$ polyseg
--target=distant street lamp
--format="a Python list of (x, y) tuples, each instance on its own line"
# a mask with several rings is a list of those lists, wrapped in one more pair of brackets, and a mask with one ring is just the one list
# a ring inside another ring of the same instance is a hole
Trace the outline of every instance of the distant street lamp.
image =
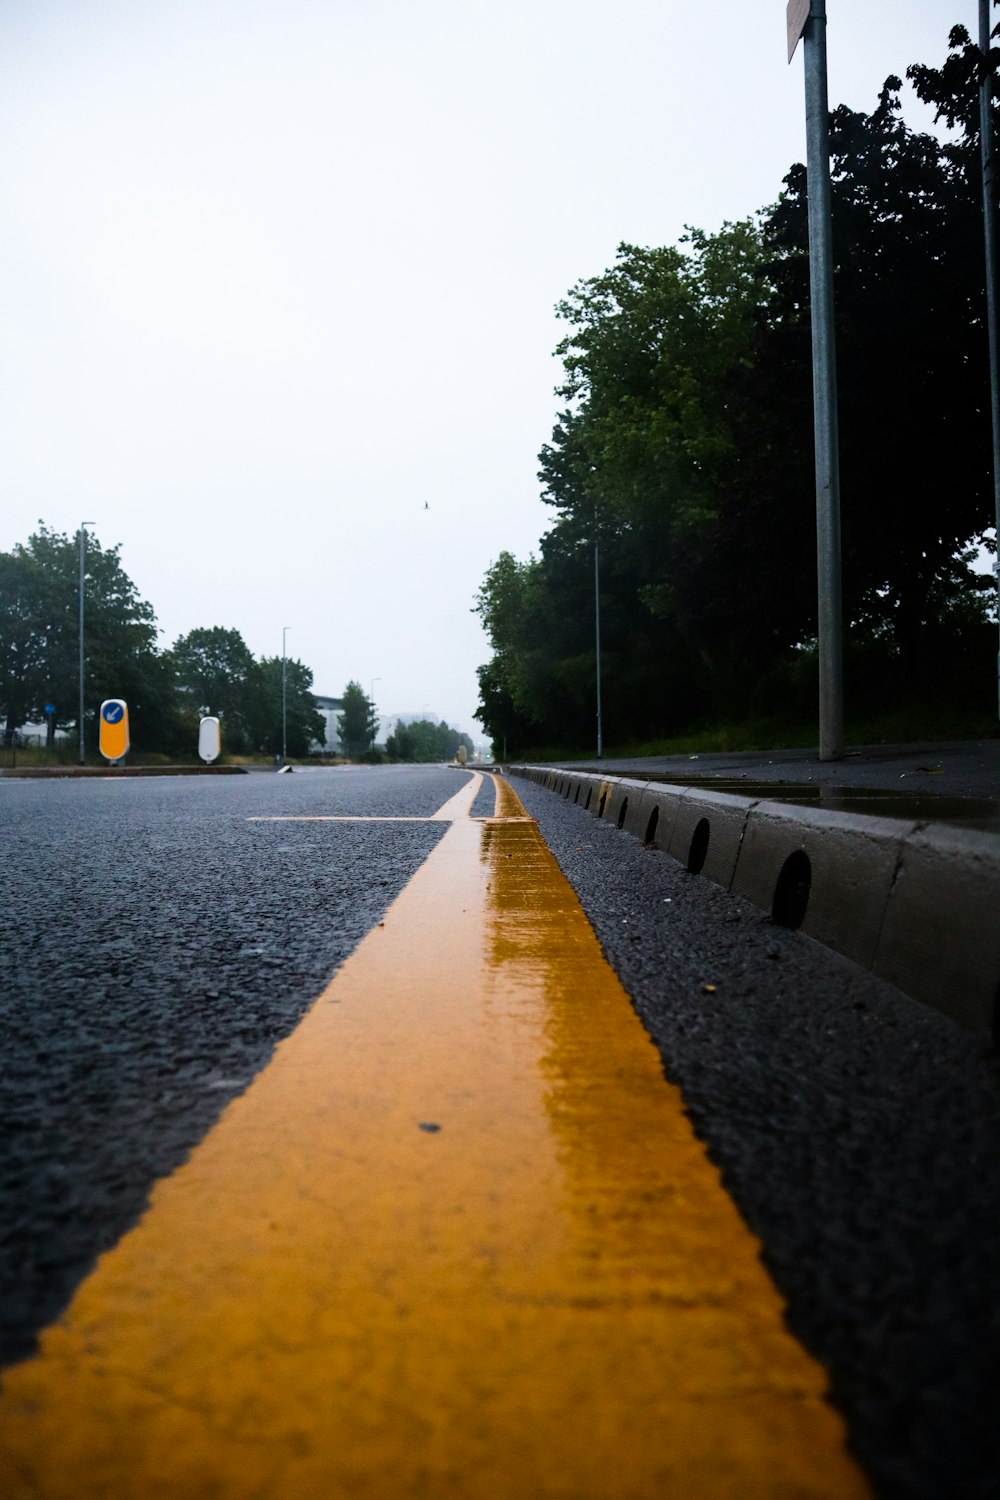
[(290, 626), (284, 626), (282, 633), (282, 765), (286, 764), (287, 752), (287, 676), (286, 639)]
[(595, 517), (594, 562), (595, 596), (595, 650), (596, 672), (596, 725), (597, 759), (601, 759), (603, 752), (603, 733), (601, 687), (601, 639), (600, 616), (600, 582), (599, 551)]
[(85, 553), (86, 525), (96, 524), (92, 521), (84, 521), (80, 523), (79, 540), (79, 713), (78, 722), (79, 762), (81, 766), (85, 764), (84, 711), (85, 702), (84, 691), (84, 641)]
[(374, 750), (376, 737), (377, 721), (375, 714), (374, 691), (374, 686), (376, 682), (381, 680), (380, 676), (371, 678), (371, 688), (369, 701), (371, 708), (371, 749)]

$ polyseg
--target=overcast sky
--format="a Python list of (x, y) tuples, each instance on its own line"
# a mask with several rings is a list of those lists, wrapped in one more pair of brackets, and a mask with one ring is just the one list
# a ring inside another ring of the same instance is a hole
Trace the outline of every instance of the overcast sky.
[[(121, 542), (123, 566), (157, 613), (163, 646), (195, 626), (237, 627), (257, 655), (287, 651), (313, 667), (315, 691), (335, 695), (354, 677), (386, 713), (430, 711), (479, 738), (475, 669), (490, 653), (471, 606), (485, 571), (504, 548), (526, 558), (549, 522), (538, 496), (537, 455), (556, 414), (555, 303), (574, 283), (611, 265), (618, 243), (675, 244), (687, 223), (711, 230), (775, 201), (789, 165), (805, 157), (802, 52), (787, 66), (783, 0), (229, 0), (0, 0), (0, 549), (26, 539), (39, 519), (68, 534), (89, 518), (103, 546)], [(871, 110), (884, 77), (916, 61), (940, 64), (953, 23), (976, 30), (977, 0), (827, 0), (831, 102)]]

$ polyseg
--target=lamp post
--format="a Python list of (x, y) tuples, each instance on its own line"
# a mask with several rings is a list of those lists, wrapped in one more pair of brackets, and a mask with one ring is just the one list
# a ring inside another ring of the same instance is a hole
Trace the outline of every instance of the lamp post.
[(826, 0), (789, 0), (787, 8), (789, 63), (801, 38), (804, 42), (807, 151), (808, 214), (817, 532), (819, 709), (819, 759), (826, 762), (843, 758), (843, 665), (839, 450), (835, 340), (827, 79)]
[(596, 673), (596, 725), (597, 759), (603, 758), (603, 732), (601, 686), (601, 649), (599, 548), (596, 530), (596, 515), (595, 518), (594, 563), (595, 595), (595, 651)]
[(369, 701), (371, 710), (371, 749), (374, 750), (375, 744), (377, 722), (375, 714), (374, 691), (374, 686), (376, 682), (381, 680), (380, 676), (371, 678), (371, 688)]
[[(990, 399), (995, 525), (1000, 537), (1000, 346), (996, 257), (996, 218), (994, 206), (994, 191), (995, 161), (992, 138), (992, 69), (990, 65), (990, 0), (979, 0), (979, 45), (981, 53), (980, 110), (980, 131), (984, 234), (986, 269), (986, 302), (990, 384)], [(1000, 655), (998, 655), (998, 705), (1000, 705)], [(1000, 567), (997, 568), (997, 586), (1000, 590)]]
[(84, 718), (85, 695), (84, 690), (84, 622), (85, 576), (85, 555), (86, 525), (96, 524), (92, 521), (83, 521), (80, 526), (79, 537), (79, 712), (78, 723), (79, 763), (82, 767), (85, 763)]
[(282, 632), (282, 765), (286, 764), (287, 750), (287, 680), (286, 639), (290, 626), (284, 626)]

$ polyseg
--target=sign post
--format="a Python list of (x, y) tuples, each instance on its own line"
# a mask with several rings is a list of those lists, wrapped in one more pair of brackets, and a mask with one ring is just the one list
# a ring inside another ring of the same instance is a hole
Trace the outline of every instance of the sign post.
[(102, 701), (99, 717), (99, 752), (112, 764), (124, 759), (130, 747), (129, 720), (126, 700), (114, 699)]
[(789, 62), (803, 36), (807, 138), (807, 168), (817, 524), (819, 695), (819, 760), (828, 761), (843, 758), (843, 678), (839, 450), (834, 315), (833, 265), (826, 51), (826, 0), (789, 0), (787, 10)]

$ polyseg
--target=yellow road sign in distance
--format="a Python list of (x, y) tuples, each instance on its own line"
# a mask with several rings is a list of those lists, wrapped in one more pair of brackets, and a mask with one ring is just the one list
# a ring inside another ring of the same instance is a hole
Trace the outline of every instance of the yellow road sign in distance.
[(206, 763), (211, 763), (220, 755), (221, 743), (220, 721), (218, 717), (210, 716), (201, 717), (199, 729), (198, 748), (199, 755)]
[(128, 753), (130, 745), (129, 722), (127, 704), (124, 700), (114, 699), (103, 701), (100, 711), (99, 749), (102, 755), (110, 761), (116, 761), (122, 758)]

